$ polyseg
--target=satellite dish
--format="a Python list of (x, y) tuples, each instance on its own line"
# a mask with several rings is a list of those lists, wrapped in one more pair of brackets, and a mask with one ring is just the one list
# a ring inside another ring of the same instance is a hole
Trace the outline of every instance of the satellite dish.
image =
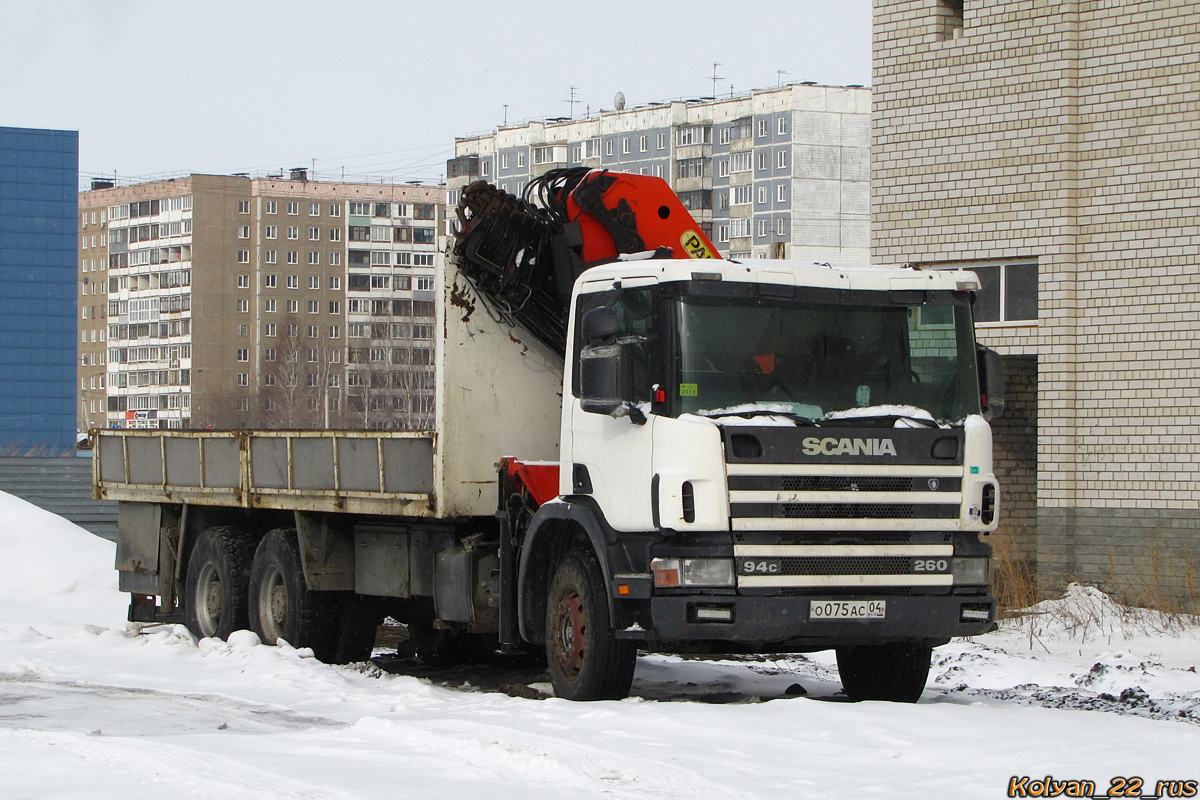
[(621, 111), (625, 109), (626, 103), (626, 99), (623, 92), (618, 91), (614, 98), (614, 106), (617, 111)]

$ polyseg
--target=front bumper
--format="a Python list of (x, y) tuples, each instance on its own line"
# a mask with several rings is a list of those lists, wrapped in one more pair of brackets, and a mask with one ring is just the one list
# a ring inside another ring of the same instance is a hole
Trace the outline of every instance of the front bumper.
[[(755, 596), (735, 595), (679, 595), (654, 597), (650, 601), (651, 631), (649, 638), (664, 642), (677, 641), (723, 641), (751, 646), (766, 645), (818, 649), (857, 644), (874, 644), (913, 639), (944, 640), (955, 637), (980, 635), (995, 629), (996, 600), (988, 595), (874, 595), (865, 593), (852, 595)], [(810, 602), (819, 599), (852, 600), (881, 600), (886, 602), (886, 616), (882, 619), (810, 619)], [(697, 608), (731, 607), (732, 622), (697, 620)], [(986, 610), (986, 620), (963, 621), (965, 606), (976, 616)]]

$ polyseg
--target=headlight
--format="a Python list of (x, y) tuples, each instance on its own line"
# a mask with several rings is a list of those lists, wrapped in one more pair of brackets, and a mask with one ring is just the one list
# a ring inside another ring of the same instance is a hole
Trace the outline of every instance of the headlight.
[(953, 561), (953, 583), (957, 585), (988, 585), (988, 576), (989, 562), (987, 558), (969, 558), (955, 557)]
[(696, 586), (733, 586), (735, 582), (732, 559), (714, 558), (654, 558), (651, 565), (656, 587), (661, 588)]

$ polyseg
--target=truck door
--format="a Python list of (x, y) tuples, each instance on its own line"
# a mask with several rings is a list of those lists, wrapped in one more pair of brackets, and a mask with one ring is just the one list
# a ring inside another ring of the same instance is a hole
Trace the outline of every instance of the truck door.
[(618, 530), (648, 530), (653, 528), (651, 497), (654, 416), (650, 414), (655, 358), (656, 333), (652, 279), (636, 279), (639, 285), (631, 288), (627, 279), (621, 289), (582, 294), (576, 308), (572, 365), (572, 395), (564, 405), (563, 458), (562, 477), (564, 494), (590, 495), (600, 507), (608, 523)]

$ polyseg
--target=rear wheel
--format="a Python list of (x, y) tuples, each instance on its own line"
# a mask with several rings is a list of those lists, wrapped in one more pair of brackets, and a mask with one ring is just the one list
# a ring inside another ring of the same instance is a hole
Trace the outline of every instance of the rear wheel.
[(930, 667), (932, 647), (919, 641), (890, 644), (854, 646), (836, 649), (838, 667), (845, 693), (851, 701), (874, 700), (913, 703), (917, 702), (925, 687)]
[(310, 591), (305, 582), (296, 533), (293, 529), (277, 529), (269, 532), (260, 543), (254, 555), (249, 582), (249, 610), (251, 627), (267, 645), (276, 645), (280, 639), (295, 647), (311, 647), (318, 659), (329, 662), (335, 659), (337, 647), (337, 608), (333, 598), (324, 593)]
[(247, 600), (249, 567), (254, 550), (253, 538), (247, 533), (233, 527), (213, 527), (201, 532), (188, 559), (183, 598), (187, 626), (198, 638), (215, 637), (225, 639), (232, 631), (248, 628)]
[(548, 595), (546, 621), (546, 651), (548, 666), (556, 696), (577, 701), (621, 699), (628, 694), (636, 662), (636, 645), (631, 641), (617, 640), (611, 627), (606, 588), (599, 562), (591, 551), (576, 551), (569, 554), (560, 562), (552, 580)]

